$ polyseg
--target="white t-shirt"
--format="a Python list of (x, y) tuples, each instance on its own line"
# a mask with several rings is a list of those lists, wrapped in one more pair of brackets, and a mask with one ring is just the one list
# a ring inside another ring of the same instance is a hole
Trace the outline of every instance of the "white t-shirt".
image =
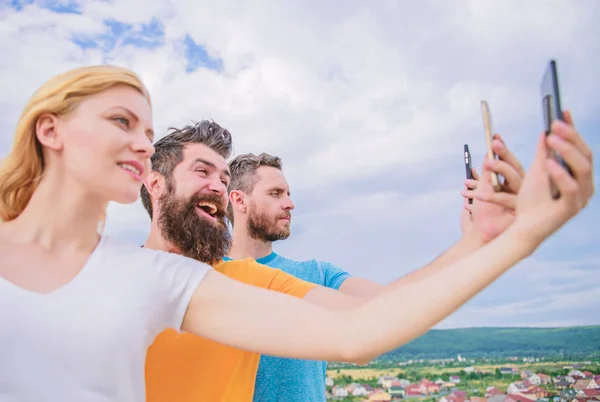
[(158, 334), (167, 328), (179, 330), (192, 294), (211, 267), (194, 260), (170, 253), (144, 249), (139, 246), (122, 244), (104, 237), (76, 278), (65, 286), (48, 294), (41, 294), (25, 290), (0, 277), (0, 402), (108, 402), (145, 402), (144, 367), (147, 349)]

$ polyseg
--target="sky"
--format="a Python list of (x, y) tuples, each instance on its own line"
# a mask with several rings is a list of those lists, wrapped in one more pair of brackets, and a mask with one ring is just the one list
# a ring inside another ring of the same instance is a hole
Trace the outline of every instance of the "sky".
[[(540, 81), (549, 58), (557, 59), (564, 108), (571, 110), (578, 128), (596, 154), (600, 149), (600, 77), (600, 3), (594, 0), (532, 0), (525, 3), (517, 0), (393, 1), (268, 1), (264, 0), (178, 1), (30, 1), (0, 0), (0, 159), (9, 152), (17, 119), (28, 98), (43, 82), (61, 71), (84, 65), (107, 63), (129, 67), (139, 74), (151, 92), (157, 140), (167, 129), (210, 118), (231, 131), (236, 154), (268, 152), (282, 157), (295, 204), (290, 239), (275, 244), (275, 251), (295, 259), (319, 259), (331, 262), (355, 275), (386, 283), (430, 262), (460, 238), (461, 189), (464, 181), (463, 144), (469, 143), (476, 167), (480, 170), (485, 146), (479, 102), (484, 98), (490, 103), (495, 129), (527, 168), (531, 162), (536, 140), (542, 129)], [(587, 208), (528, 257), (435, 328), (498, 326), (555, 326), (600, 325), (600, 239), (594, 226), (600, 219), (598, 200), (594, 198)], [(130, 205), (110, 205), (106, 234), (141, 245), (149, 231), (149, 219), (139, 201)]]

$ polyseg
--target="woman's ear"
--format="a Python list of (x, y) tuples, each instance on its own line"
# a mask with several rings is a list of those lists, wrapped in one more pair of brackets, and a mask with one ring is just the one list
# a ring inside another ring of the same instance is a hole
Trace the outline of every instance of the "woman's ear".
[(60, 124), (58, 117), (49, 113), (43, 113), (37, 120), (35, 126), (35, 133), (38, 140), (43, 147), (59, 151), (63, 148), (63, 142), (61, 136), (59, 135), (58, 128)]

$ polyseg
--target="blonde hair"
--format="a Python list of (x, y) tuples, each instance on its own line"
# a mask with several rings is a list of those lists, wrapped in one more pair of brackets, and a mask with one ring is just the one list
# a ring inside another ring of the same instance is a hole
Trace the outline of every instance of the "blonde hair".
[(37, 121), (42, 114), (49, 113), (58, 116), (64, 115), (74, 110), (83, 99), (101, 92), (117, 85), (128, 85), (143, 94), (150, 104), (150, 95), (141, 80), (135, 73), (128, 69), (114, 66), (105, 65), (76, 68), (53, 77), (39, 88), (30, 99), (19, 118), (16, 128), (14, 141), (12, 150), (0, 166), (0, 222), (13, 220), (22, 213), (32, 196), (44, 172), (44, 161), (42, 147), (35, 133)]

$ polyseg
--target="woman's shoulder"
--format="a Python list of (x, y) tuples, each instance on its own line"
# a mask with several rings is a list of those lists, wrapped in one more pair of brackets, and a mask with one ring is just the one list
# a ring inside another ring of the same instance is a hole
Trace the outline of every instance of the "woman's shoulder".
[(111, 236), (103, 235), (100, 241), (101, 248), (104, 254), (108, 254), (112, 258), (119, 260), (122, 263), (130, 263), (134, 265), (142, 265), (146, 267), (153, 266), (159, 268), (166, 266), (187, 265), (197, 267), (202, 266), (211, 267), (207, 265), (179, 254), (147, 248), (142, 245), (124, 241)]

